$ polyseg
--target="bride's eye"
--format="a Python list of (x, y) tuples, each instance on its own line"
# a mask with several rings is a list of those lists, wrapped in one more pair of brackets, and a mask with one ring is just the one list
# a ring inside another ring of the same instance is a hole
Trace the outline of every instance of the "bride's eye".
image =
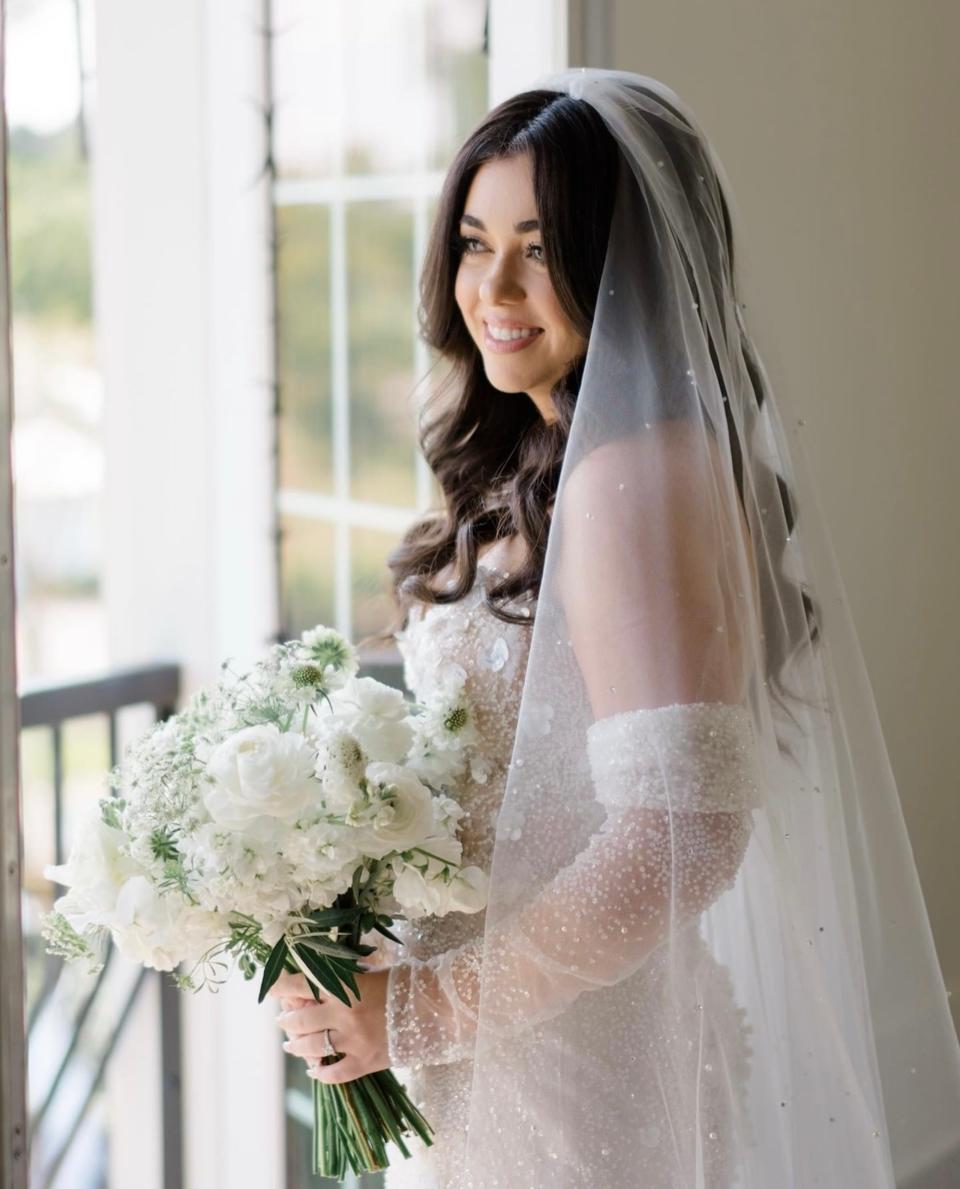
[[(457, 234), (453, 241), (453, 246), (468, 255), (475, 254), (483, 249), (484, 245), (481, 240), (476, 237)], [(544, 263), (543, 250), (543, 244), (533, 243), (527, 246), (529, 252), (541, 254), (531, 257), (539, 263)], [(477, 248), (471, 245), (478, 245)]]
[(461, 235), (457, 235), (453, 240), (453, 245), (469, 255), (476, 250), (468, 245), (481, 244), (481, 241), (475, 237)]

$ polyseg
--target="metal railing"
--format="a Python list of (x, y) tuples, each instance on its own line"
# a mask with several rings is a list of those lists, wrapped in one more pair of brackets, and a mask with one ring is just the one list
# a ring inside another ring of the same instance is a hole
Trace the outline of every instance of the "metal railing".
[[(64, 1013), (72, 1011), (60, 1048), (28, 1125), (33, 1160), (32, 1184), (46, 1188), (53, 1185), (84, 1123), (142, 987), (150, 977), (160, 978), (163, 1167), (164, 1189), (181, 1189), (183, 1179), (179, 993), (169, 979), (144, 967), (122, 990), (117, 1011), (106, 1034), (91, 1038), (98, 1007), (104, 1003), (114, 969), (112, 945), (93, 984), (73, 1006), (57, 1003), (57, 990), (65, 976), (63, 961), (45, 954), (41, 984), (28, 1014), (28, 1044), (32, 1050), (40, 1040), (48, 1013), (62, 1029)], [(107, 717), (110, 767), (118, 763), (118, 717), (121, 711), (139, 705), (152, 706), (156, 722), (174, 714), (180, 691), (180, 667), (174, 664), (156, 664), (117, 671), (96, 679), (23, 690), (19, 697), (21, 730), (38, 727), (50, 730), (53, 765), (53, 846), (55, 863), (64, 863), (64, 728), (69, 721), (94, 714)], [(47, 1136), (43, 1129), (61, 1100), (67, 1120)], [(46, 1140), (44, 1152), (40, 1152), (39, 1138)], [(78, 1071), (82, 1053), (84, 1070)]]

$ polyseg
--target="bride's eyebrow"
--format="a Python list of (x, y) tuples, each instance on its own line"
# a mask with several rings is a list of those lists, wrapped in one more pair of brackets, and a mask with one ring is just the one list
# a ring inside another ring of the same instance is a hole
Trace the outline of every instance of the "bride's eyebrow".
[[(538, 219), (534, 218), (518, 222), (514, 226), (514, 231), (521, 233), (539, 229), (540, 225)], [(468, 214), (464, 214), (461, 218), (460, 222), (465, 223), (482, 231), (486, 231), (486, 227), (480, 219)]]

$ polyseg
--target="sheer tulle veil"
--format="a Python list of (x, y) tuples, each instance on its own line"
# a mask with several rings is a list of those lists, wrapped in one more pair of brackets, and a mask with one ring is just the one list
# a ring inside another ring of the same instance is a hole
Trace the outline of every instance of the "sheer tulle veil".
[[(620, 147), (620, 175), (595, 315), (554, 507), (506, 791), (498, 821), (484, 936), (464, 1182), (474, 1186), (559, 1185), (871, 1189), (892, 1185), (960, 1143), (960, 1052), (875, 703), (816, 496), (804, 463), (801, 423), (781, 406), (750, 340), (729, 257), (730, 184), (693, 115), (670, 89), (652, 78), (621, 71), (572, 68), (533, 83), (593, 105)], [(661, 1179), (640, 1175), (654, 1149)]]

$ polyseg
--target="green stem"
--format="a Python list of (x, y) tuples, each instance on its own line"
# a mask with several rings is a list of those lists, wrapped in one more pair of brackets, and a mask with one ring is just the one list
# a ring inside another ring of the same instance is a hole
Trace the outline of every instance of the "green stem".
[(348, 1169), (356, 1174), (380, 1171), (389, 1165), (386, 1143), (391, 1140), (406, 1159), (411, 1154), (402, 1137), (412, 1131), (419, 1135), (426, 1145), (432, 1145), (432, 1129), (411, 1101), (404, 1087), (390, 1070), (382, 1070), (347, 1083), (329, 1084), (314, 1080), (314, 1106), (313, 1171), (315, 1175), (343, 1180)]

